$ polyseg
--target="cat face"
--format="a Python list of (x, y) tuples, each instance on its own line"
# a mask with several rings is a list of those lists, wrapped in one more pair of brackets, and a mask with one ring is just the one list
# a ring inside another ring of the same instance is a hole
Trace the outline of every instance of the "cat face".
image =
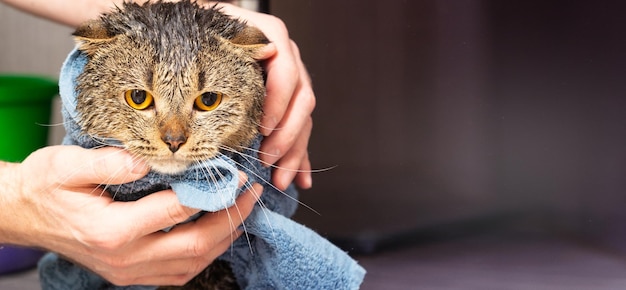
[(159, 3), (148, 5), (125, 4), (122, 10), (106, 15), (79, 28), (75, 33), (80, 45), (79, 49), (87, 55), (89, 61), (77, 79), (77, 102), (78, 122), (85, 134), (104, 140), (111, 138), (121, 142), (127, 150), (145, 160), (156, 171), (173, 174), (183, 171), (193, 163), (214, 157), (222, 150), (240, 150), (256, 136), (265, 92), (261, 70), (253, 55), (268, 42), (261, 32), (211, 9), (206, 10), (186, 1), (174, 3)]

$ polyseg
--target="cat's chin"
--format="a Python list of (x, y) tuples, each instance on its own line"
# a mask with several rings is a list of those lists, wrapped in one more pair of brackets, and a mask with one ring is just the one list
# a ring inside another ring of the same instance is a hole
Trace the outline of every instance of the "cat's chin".
[(184, 172), (191, 164), (191, 162), (184, 161), (180, 160), (148, 160), (148, 163), (154, 171), (164, 174), (175, 175)]

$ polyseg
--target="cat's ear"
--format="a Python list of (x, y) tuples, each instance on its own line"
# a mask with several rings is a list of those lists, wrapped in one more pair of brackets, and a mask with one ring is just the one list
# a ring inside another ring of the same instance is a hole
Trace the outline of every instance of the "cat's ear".
[(100, 44), (104, 43), (109, 42), (115, 38), (114, 34), (106, 28), (100, 20), (90, 20), (80, 25), (72, 35), (74, 36), (76, 41), (79, 45), (79, 50), (80, 50), (88, 54), (90, 54), (96, 50)]
[(254, 58), (261, 58), (265, 52), (266, 48), (270, 42), (264, 34), (257, 27), (247, 26), (232, 38), (230, 40), (231, 43), (246, 50), (251, 53)]

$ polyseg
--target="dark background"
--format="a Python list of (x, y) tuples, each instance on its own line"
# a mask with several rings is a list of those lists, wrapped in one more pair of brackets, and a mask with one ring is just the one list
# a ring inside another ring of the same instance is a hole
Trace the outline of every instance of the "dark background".
[(272, 0), (270, 12), (285, 21), (293, 39), (297, 42), (312, 77), (317, 99), (310, 153), (315, 168), (338, 167), (326, 172), (314, 174), (314, 189), (302, 193), (302, 201), (319, 211), (320, 216), (302, 207), (296, 218), (331, 238), (364, 241), (417, 237), (422, 233), (446, 229), (443, 234), (505, 226), (510, 219), (529, 218), (534, 226), (573, 235), (626, 251), (626, 170), (626, 1), (485, 1), (451, 0), (442, 1)]

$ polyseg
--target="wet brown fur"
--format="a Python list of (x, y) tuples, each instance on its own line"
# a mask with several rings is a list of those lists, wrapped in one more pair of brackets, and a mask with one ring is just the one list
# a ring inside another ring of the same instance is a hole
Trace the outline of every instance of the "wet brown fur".
[[(132, 153), (143, 158), (156, 170), (165, 173), (176, 173), (182, 171), (192, 163), (214, 157), (222, 145), (239, 150), (243, 146), (247, 146), (256, 135), (261, 114), (265, 91), (261, 69), (253, 55), (269, 42), (260, 31), (211, 8), (204, 9), (189, 1), (173, 3), (160, 2), (142, 5), (127, 3), (119, 10), (105, 15), (78, 28), (74, 34), (79, 44), (79, 49), (87, 54), (89, 60), (78, 80), (77, 110), (79, 114), (79, 124), (88, 135), (119, 140)], [(124, 99), (124, 92), (133, 89), (145, 90), (154, 96), (154, 106), (144, 110), (132, 109)], [(205, 112), (194, 108), (194, 99), (205, 92), (221, 92), (225, 98), (216, 110)], [(176, 137), (185, 136), (185, 142), (175, 154), (162, 139), (168, 134)]]

